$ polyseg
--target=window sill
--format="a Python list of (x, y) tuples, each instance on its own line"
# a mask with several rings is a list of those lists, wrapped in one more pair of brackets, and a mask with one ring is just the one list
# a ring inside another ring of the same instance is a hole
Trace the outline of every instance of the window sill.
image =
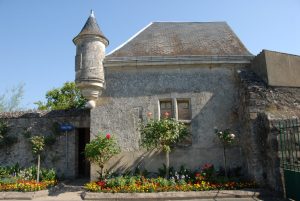
[(185, 124), (190, 124), (191, 122), (191, 120), (179, 120), (177, 121)]

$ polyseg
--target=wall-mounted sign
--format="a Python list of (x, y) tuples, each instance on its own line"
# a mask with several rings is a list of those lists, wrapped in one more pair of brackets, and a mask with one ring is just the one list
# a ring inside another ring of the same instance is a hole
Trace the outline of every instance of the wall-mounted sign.
[(64, 123), (60, 124), (60, 129), (62, 132), (66, 132), (71, 131), (75, 128), (74, 127), (72, 124), (68, 123)]

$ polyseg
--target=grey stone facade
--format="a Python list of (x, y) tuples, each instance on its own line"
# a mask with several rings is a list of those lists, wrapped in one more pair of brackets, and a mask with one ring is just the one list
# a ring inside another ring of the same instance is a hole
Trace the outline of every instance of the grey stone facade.
[[(182, 165), (195, 169), (208, 162), (213, 164), (217, 167), (222, 166), (222, 147), (215, 135), (214, 130), (216, 126), (221, 129), (230, 128), (235, 132), (238, 132), (238, 119), (236, 107), (238, 100), (238, 87), (236, 77), (236, 70), (246, 65), (237, 64), (225, 65), (218, 65), (216, 64), (212, 67), (203, 64), (185, 66), (175, 65), (171, 66), (141, 67), (137, 69), (128, 67), (123, 68), (105, 67), (106, 83), (106, 89), (99, 100), (96, 108), (91, 110), (91, 139), (100, 132), (110, 132), (116, 136), (123, 151), (123, 153), (111, 160), (107, 168), (111, 168), (118, 171), (131, 170), (139, 165), (144, 168), (150, 171), (156, 171), (164, 162), (164, 155), (160, 153), (149, 153), (139, 147), (139, 122), (146, 120), (148, 112), (151, 112), (155, 118), (159, 118), (159, 101), (169, 99), (169, 100), (184, 99), (190, 100), (192, 116), (191, 119), (191, 138), (192, 144), (184, 147), (176, 147), (171, 153), (170, 160), (171, 166), (178, 168)], [(228, 150), (228, 160), (231, 167), (243, 166), (243, 159), (239, 146), (234, 146)], [(96, 175), (95, 167), (92, 166), (92, 175), (94, 179)]]

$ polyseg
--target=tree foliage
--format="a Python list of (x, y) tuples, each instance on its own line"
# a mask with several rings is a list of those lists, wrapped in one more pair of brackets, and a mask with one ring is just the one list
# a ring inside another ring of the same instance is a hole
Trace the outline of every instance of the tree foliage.
[(24, 84), (20, 84), (10, 89), (12, 90), (7, 90), (4, 94), (0, 94), (0, 112), (10, 112), (18, 110), (21, 110), (20, 105), (23, 98), (24, 92)]
[(68, 109), (83, 108), (86, 103), (87, 100), (82, 96), (80, 91), (76, 86), (74, 82), (67, 82), (60, 88), (56, 88), (51, 90), (46, 93), (46, 103), (39, 101), (35, 103), (38, 107), (39, 110), (63, 110)]
[(45, 142), (44, 137), (42, 136), (34, 136), (30, 138), (30, 140), (32, 147), (32, 152), (34, 155), (38, 155), (39, 154), (44, 150)]
[(115, 155), (119, 153), (120, 153), (120, 149), (117, 143), (116, 139), (109, 134), (103, 135), (104, 134), (99, 134), (96, 138), (86, 145), (85, 150), (85, 155), (88, 160), (92, 163), (98, 164), (100, 168), (100, 177), (102, 180), (103, 176), (103, 169), (106, 162)]
[(165, 152), (170, 152), (171, 150), (171, 145), (173, 145), (181, 140), (189, 134), (187, 129), (185, 125), (171, 118), (164, 118), (160, 120), (158, 120), (152, 119), (148, 122), (145, 124), (141, 124), (141, 129), (140, 127), (141, 135), (141, 145), (147, 149), (148, 150), (150, 150), (156, 148), (160, 148)]

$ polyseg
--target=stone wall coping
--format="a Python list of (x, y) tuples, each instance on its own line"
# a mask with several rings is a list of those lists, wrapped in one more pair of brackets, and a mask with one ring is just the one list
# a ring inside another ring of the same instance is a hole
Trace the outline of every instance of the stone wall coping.
[(0, 192), (0, 200), (32, 200), (36, 198), (44, 197), (49, 195), (49, 190), (40, 190), (42, 191), (28, 192)]
[(5, 119), (24, 118), (38, 118), (61, 117), (70, 117), (85, 116), (89, 116), (90, 114), (90, 110), (88, 109), (73, 109), (69, 110), (54, 110), (50, 111), (32, 110), (24, 111), (4, 112), (0, 112), (0, 119)]
[(147, 56), (135, 57), (110, 57), (105, 59), (104, 62), (104, 67), (110, 67), (133, 66), (141, 66), (139, 67), (148, 66), (159, 66), (182, 65), (186, 65), (209, 64), (250, 64), (251, 60), (255, 57), (253, 56), (246, 55), (242, 56), (239, 55), (235, 56), (173, 56), (175, 57), (168, 56), (170, 57), (163, 56), (165, 57), (157, 56), (151, 57)]
[(82, 196), (84, 200), (149, 200), (147, 201), (156, 200), (169, 200), (190, 199), (221, 198), (243, 198), (258, 197), (263, 196), (268, 197), (272, 196), (271, 192), (261, 189), (246, 189), (244, 190), (222, 190), (202, 191), (196, 192), (192, 191), (188, 192), (169, 192), (147, 193), (104, 193), (84, 192)]

